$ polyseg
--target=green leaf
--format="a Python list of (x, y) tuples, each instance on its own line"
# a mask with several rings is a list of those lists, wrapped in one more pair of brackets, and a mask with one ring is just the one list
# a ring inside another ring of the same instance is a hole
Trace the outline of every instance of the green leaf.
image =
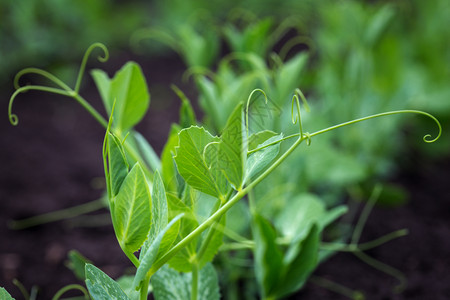
[(145, 252), (140, 260), (140, 264), (137, 269), (135, 277), (133, 283), (133, 285), (137, 290), (145, 278), (147, 273), (150, 269), (152, 267), (153, 263), (157, 257), (159, 250), (160, 245), (166, 232), (184, 215), (182, 213), (174, 218), (168, 223), (166, 227), (161, 230), (152, 242), (150, 246), (145, 250)]
[[(198, 190), (215, 197), (223, 196), (224, 187), (218, 185), (218, 183), (210, 170), (210, 165), (206, 160), (204, 153), (206, 145), (213, 142), (218, 142), (219, 138), (213, 136), (203, 128), (194, 126), (189, 128), (181, 130), (179, 133), (179, 145), (176, 149), (176, 156), (174, 157), (180, 174), (189, 185)], [(208, 161), (212, 161), (210, 157)]]
[[(274, 136), (268, 139), (263, 143), (256, 148), (267, 146), (267, 147), (253, 153), (249, 155), (247, 160), (246, 173), (246, 181), (256, 176), (268, 165), (276, 158), (279, 152), (280, 148), (280, 141), (283, 137), (282, 133), (281, 135)], [(274, 142), (278, 142), (274, 145), (266, 146)]]
[(222, 168), (221, 169), (221, 164), (224, 158), (221, 151), (220, 146), (220, 142), (212, 142), (207, 145), (204, 150), (204, 158), (207, 165), (209, 169), (209, 173), (214, 180), (219, 191), (219, 195), (224, 195), (228, 193), (229, 189), (229, 185)]
[(248, 151), (251, 151), (259, 147), (259, 145), (263, 143), (270, 138), (279, 134), (270, 130), (264, 130), (259, 132), (258, 132), (251, 135), (248, 139)]
[(88, 289), (90, 294), (94, 300), (129, 300), (128, 296), (125, 293), (121, 288), (120, 285), (99, 269), (91, 264), (86, 264), (85, 272), (86, 274), (86, 285)]
[(243, 104), (239, 104), (234, 110), (227, 122), (221, 137), (219, 148), (219, 167), (224, 173), (229, 182), (233, 185), (236, 190), (242, 187), (244, 172), (244, 167), (246, 163), (247, 151), (247, 146), (245, 124), (244, 119)]
[(138, 64), (132, 62), (128, 62), (116, 73), (113, 79), (109, 79), (105, 72), (98, 70), (93, 71), (92, 75), (96, 83), (109, 116), (111, 113), (113, 104), (115, 100), (114, 119), (114, 128), (118, 129), (121, 131), (126, 131), (138, 123), (144, 116), (148, 108), (150, 101), (150, 97), (145, 79), (141, 69)]
[(153, 241), (160, 232), (167, 226), (168, 222), (168, 208), (166, 195), (163, 182), (161, 177), (158, 171), (154, 175), (153, 187), (152, 192), (152, 223), (149, 234), (149, 241)]
[(199, 272), (198, 292), (197, 299), (200, 300), (220, 300), (219, 283), (217, 273), (215, 269), (211, 263), (207, 263)]
[(294, 241), (285, 257), (284, 262), (285, 269), (283, 279), (281, 280), (277, 289), (273, 294), (278, 298), (283, 297), (296, 291), (304, 285), (310, 275), (317, 266), (318, 262), (319, 240), (320, 242), (319, 233), (319, 228), (313, 224), (308, 230), (306, 238)]
[(112, 213), (114, 227), (118, 241), (122, 249), (126, 250), (132, 253), (138, 250), (147, 238), (148, 233), (150, 229), (151, 219), (151, 197), (145, 176), (139, 163), (136, 163), (125, 179), (116, 198), (113, 201)]
[(4, 288), (0, 287), (0, 299), (5, 300), (15, 300)]
[(129, 168), (127, 160), (125, 156), (124, 150), (122, 145), (120, 141), (116, 136), (109, 132), (107, 134), (107, 143), (108, 147), (107, 151), (108, 165), (108, 171), (110, 183), (109, 183), (111, 190), (111, 197), (115, 197), (118, 193), (122, 184), (128, 173), (128, 168)]
[[(167, 198), (163, 183), (161, 177), (157, 171), (154, 176), (153, 186), (152, 193), (152, 223), (147, 240), (145, 241), (140, 253), (144, 254), (154, 241), (162, 230), (164, 230), (168, 223), (169, 218)], [(178, 234), (179, 228), (179, 223), (177, 223), (177, 226), (173, 226), (169, 228), (160, 244), (159, 249), (160, 254), (165, 252), (172, 245), (176, 238)]]
[(283, 268), (283, 254), (276, 244), (276, 232), (270, 223), (261, 216), (255, 214), (252, 226), (252, 230), (255, 243), (254, 253), (255, 263), (255, 273), (257, 280), (262, 292), (262, 296), (265, 297), (272, 294), (271, 293), (277, 288), (278, 282), (282, 280), (280, 277), (280, 272)]
[(76, 250), (70, 250), (68, 254), (69, 262), (65, 265), (70, 269), (71, 269), (78, 279), (83, 280), (87, 279), (86, 278), (85, 273), (85, 265), (88, 263), (92, 263), (80, 253)]
[[(191, 273), (181, 274), (174, 270), (164, 265), (152, 278), (152, 285), (154, 289), (154, 296), (156, 300), (180, 300), (191, 299), (191, 287), (192, 278)], [(219, 300), (220, 296), (217, 273), (211, 264), (208, 264), (199, 271), (198, 286), (198, 293), (196, 299), (201, 300)]]
[(189, 283), (186, 277), (182, 276), (176, 271), (172, 269), (166, 265), (161, 268), (152, 276), (151, 281), (154, 290), (153, 293), (155, 300), (183, 300), (190, 299)]
[(280, 230), (285, 237), (292, 238), (301, 236), (304, 238), (308, 232), (309, 228), (312, 224), (317, 224), (319, 231), (322, 231), (324, 227), (328, 225), (347, 211), (346, 206), (339, 206), (334, 209), (327, 211), (323, 202), (316, 196), (312, 194), (301, 194), (289, 200), (289, 205), (284, 208), (276, 219), (275, 222), (276, 227)]

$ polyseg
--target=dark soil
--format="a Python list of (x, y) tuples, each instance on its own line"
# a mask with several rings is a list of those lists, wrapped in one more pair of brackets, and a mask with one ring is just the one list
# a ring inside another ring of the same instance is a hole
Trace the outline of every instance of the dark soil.
[[(0, 185), (0, 286), (4, 287), (17, 299), (23, 298), (11, 281), (16, 277), (29, 291), (34, 284), (40, 288), (38, 299), (51, 299), (55, 292), (65, 285), (78, 282), (72, 272), (64, 266), (69, 249), (76, 249), (111, 276), (117, 278), (131, 265), (118, 246), (111, 225), (83, 227), (69, 221), (58, 222), (18, 231), (7, 228), (8, 221), (65, 208), (98, 199), (102, 193), (103, 168), (101, 158), (101, 150), (104, 131), (77, 103), (64, 97), (32, 92), (19, 96), (14, 107), (21, 123), (17, 128), (10, 125), (7, 119), (8, 88), (2, 91), (0, 102), (0, 132), (2, 139)], [(396, 181), (404, 186), (411, 194), (410, 202), (405, 206), (393, 209), (376, 208), (371, 215), (363, 234), (362, 240), (369, 240), (401, 228), (409, 228), (410, 235), (388, 243), (368, 253), (374, 257), (404, 272), (409, 281), (407, 289), (401, 295), (395, 295), (391, 289), (397, 284), (395, 279), (369, 267), (350, 254), (338, 254), (320, 267), (315, 274), (345, 285), (350, 288), (364, 291), (369, 299), (450, 299), (450, 258), (450, 211), (447, 203), (450, 199), (448, 186), (450, 175), (450, 158), (432, 162), (422, 162), (420, 157), (409, 156), (412, 163), (399, 174)], [(138, 61), (143, 67), (152, 96), (150, 111), (138, 128), (155, 148), (157, 152), (161, 151), (171, 123), (177, 121), (179, 101), (170, 89), (170, 83), (175, 83), (183, 89), (187, 88), (180, 80), (184, 67), (179, 60), (168, 58), (154, 61), (139, 57)], [(294, 299), (347, 299), (322, 288), (309, 284)], [(85, 79), (86, 85), (81, 94), (101, 112), (101, 102), (91, 80)], [(102, 66), (112, 75), (130, 57), (124, 53), (117, 59)], [(100, 221), (108, 211), (104, 209), (92, 217)]]

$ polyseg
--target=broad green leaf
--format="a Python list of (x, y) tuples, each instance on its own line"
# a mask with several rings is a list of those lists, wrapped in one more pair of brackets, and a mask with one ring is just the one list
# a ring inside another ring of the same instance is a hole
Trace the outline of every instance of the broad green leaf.
[[(319, 243), (320, 241), (318, 226), (312, 225), (308, 231), (306, 238), (293, 242), (299, 244), (291, 245), (291, 247), (286, 255), (284, 261), (285, 269), (282, 281), (280, 281), (277, 291), (272, 294), (277, 298), (281, 298), (298, 290), (304, 285), (310, 275), (317, 266), (318, 262)], [(291, 250), (293, 245), (294, 250)], [(290, 251), (295, 253), (289, 253)]]
[[(160, 232), (167, 226), (169, 218), (168, 207), (167, 199), (163, 183), (161, 177), (157, 171), (154, 176), (153, 186), (152, 191), (152, 224), (150, 228), (149, 235), (142, 248), (141, 249), (140, 253), (144, 254), (154, 241), (157, 237)], [(165, 253), (166, 250), (169, 249), (175, 240), (178, 234), (180, 224), (176, 222), (176, 225), (170, 227), (168, 231), (165, 233), (164, 237), (159, 246), (159, 253)]]
[[(213, 232), (211, 237), (208, 243), (208, 245), (199, 262), (199, 267), (202, 268), (208, 263), (212, 261), (217, 253), (219, 248), (223, 243), (223, 235), (224, 235), (223, 231), (226, 224), (226, 215), (224, 215), (219, 222), (214, 224), (209, 230)], [(205, 238), (209, 233), (207, 230), (204, 234)]]
[(15, 300), (4, 288), (0, 287), (0, 299), (3, 300)]
[(115, 197), (119, 192), (121, 186), (128, 173), (128, 168), (129, 168), (127, 160), (125, 156), (124, 150), (120, 141), (116, 136), (108, 132), (107, 142), (108, 146), (107, 152), (108, 162), (108, 171), (110, 179), (111, 197)]
[[(176, 241), (180, 241), (197, 227), (198, 227), (198, 223), (194, 214), (191, 208), (186, 205), (181, 199), (172, 194), (167, 194), (169, 210), (170, 215), (183, 213), (185, 215), (181, 220), (179, 229), (179, 233)], [(195, 255), (197, 247), (198, 238), (196, 238), (184, 248), (175, 255), (169, 262), (169, 266), (181, 272), (189, 272), (192, 268), (190, 260), (191, 256)]]
[(152, 193), (152, 223), (149, 234), (149, 240), (153, 241), (160, 232), (167, 226), (168, 222), (168, 208), (166, 195), (163, 182), (161, 177), (158, 171), (156, 171), (154, 177)]
[(247, 146), (245, 125), (244, 118), (243, 105), (239, 104), (234, 110), (227, 122), (222, 134), (219, 146), (219, 167), (224, 173), (229, 182), (233, 185), (236, 190), (242, 187), (244, 172), (244, 167), (246, 163), (247, 151)]
[(122, 248), (132, 253), (138, 250), (147, 238), (151, 223), (151, 197), (144, 173), (139, 163), (136, 163), (125, 179), (116, 198), (113, 201), (113, 223), (117, 238)]
[(99, 269), (91, 264), (86, 264), (85, 272), (86, 274), (86, 285), (92, 298), (95, 300), (129, 300), (128, 296), (125, 293), (121, 288), (120, 285)]
[(214, 142), (207, 144), (204, 150), (204, 158), (207, 165), (209, 169), (210, 174), (214, 180), (219, 191), (219, 195), (226, 195), (229, 190), (229, 185), (222, 168), (222, 161), (226, 159), (221, 151), (220, 146), (220, 142)]
[(184, 129), (179, 132), (179, 145), (176, 149), (176, 156), (174, 157), (180, 174), (189, 185), (198, 190), (215, 197), (223, 195), (222, 193), (223, 187), (219, 186), (209, 168), (210, 166), (205, 159), (204, 150), (207, 144), (214, 142), (218, 142), (219, 138), (213, 136), (203, 128), (193, 126), (187, 129)]
[(219, 300), (220, 298), (219, 283), (217, 273), (215, 269), (211, 263), (207, 263), (202, 269), (201, 267), (199, 274), (198, 291), (197, 300)]
[(91, 76), (93, 77), (94, 81), (96, 84), (98, 89), (105, 108), (108, 115), (111, 115), (112, 106), (113, 106), (114, 99), (113, 99), (109, 97), (110, 93), (111, 84), (111, 80), (105, 72), (101, 70), (97, 69), (91, 71)]
[(302, 194), (291, 199), (289, 203), (275, 220), (275, 225), (285, 237), (292, 238), (300, 236), (298, 235), (306, 236), (307, 232), (312, 224), (317, 224), (319, 231), (323, 230), (324, 227), (346, 212), (346, 208), (344, 206), (340, 206), (332, 210), (327, 211), (323, 202), (316, 196), (312, 194)]
[[(156, 300), (180, 300), (191, 299), (192, 285), (192, 277), (191, 273), (181, 274), (174, 270), (164, 265), (152, 278), (152, 285), (154, 289), (154, 296)], [(204, 268), (200, 269), (198, 279), (198, 291), (196, 299), (201, 300), (219, 300), (220, 296), (217, 272), (211, 264), (207, 264)]]
[(126, 131), (131, 128), (139, 122), (145, 114), (148, 108), (150, 101), (150, 97), (145, 79), (141, 69), (135, 62), (128, 62), (115, 74), (114, 78), (110, 80), (104, 72), (97, 70), (92, 73), (101, 95), (109, 116), (111, 113), (113, 103), (115, 102), (114, 117), (114, 127), (122, 131)]
[(190, 299), (189, 287), (189, 283), (186, 277), (182, 276), (176, 271), (172, 269), (165, 265), (154, 274), (151, 279), (151, 283), (154, 289), (153, 294), (156, 300), (183, 300)]
[(270, 138), (279, 134), (270, 130), (264, 130), (259, 132), (258, 132), (251, 135), (248, 139), (248, 151), (254, 150), (254, 149), (258, 148), (259, 145), (263, 143)]
[[(247, 160), (246, 173), (246, 181), (254, 177), (260, 173), (268, 165), (272, 162), (272, 160), (276, 158), (279, 152), (280, 148), (280, 141), (283, 137), (282, 133), (281, 135), (274, 136), (268, 139), (263, 143), (257, 146), (260, 147), (268, 146), (267, 147), (253, 153), (249, 155)], [(266, 146), (274, 142), (278, 142), (274, 145)]]
[(70, 250), (68, 254), (69, 262), (65, 265), (70, 269), (71, 269), (78, 279), (82, 280), (86, 280), (85, 273), (85, 265), (88, 263), (92, 263), (80, 253), (76, 250)]
[(279, 281), (281, 281), (280, 272), (283, 268), (283, 254), (276, 244), (276, 232), (270, 223), (261, 216), (255, 214), (252, 226), (253, 237), (255, 242), (254, 254), (255, 264), (255, 275), (264, 297), (271, 295), (273, 291), (277, 288)]
[(166, 232), (184, 215), (182, 213), (174, 218), (168, 223), (166, 227), (161, 230), (152, 242), (150, 246), (145, 250), (145, 252), (140, 260), (140, 264), (138, 268), (133, 282), (133, 285), (137, 290), (141, 283), (145, 278), (148, 271), (149, 271), (158, 255), (160, 245)]
[(175, 166), (175, 162), (173, 156), (175, 153), (175, 149), (178, 144), (178, 133), (180, 130), (177, 125), (173, 125), (169, 134), (169, 136), (165, 146), (164, 147), (161, 156), (162, 172), (162, 176), (165, 187), (168, 192), (177, 192), (177, 171)]

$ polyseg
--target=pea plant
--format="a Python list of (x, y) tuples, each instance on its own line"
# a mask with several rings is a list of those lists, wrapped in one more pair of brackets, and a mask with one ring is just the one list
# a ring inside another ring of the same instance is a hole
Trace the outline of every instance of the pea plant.
[[(267, 102), (266, 93), (261, 89), (254, 89), (248, 97), (237, 102), (219, 135), (215, 135), (203, 127), (198, 125), (189, 102), (178, 89), (183, 102), (180, 114), (180, 125), (174, 124), (160, 158), (156, 155), (149, 143), (133, 128), (142, 118), (149, 107), (150, 99), (145, 80), (140, 67), (134, 62), (127, 63), (111, 78), (102, 70), (95, 70), (91, 73), (97, 85), (109, 118), (105, 119), (79, 95), (79, 89), (89, 54), (97, 47), (104, 51), (103, 61), (108, 57), (107, 48), (101, 44), (94, 44), (86, 51), (74, 89), (48, 72), (34, 68), (24, 69), (15, 79), (16, 91), (12, 96), (9, 107), (9, 116), (12, 124), (17, 125), (18, 117), (12, 113), (12, 103), (20, 93), (30, 90), (50, 92), (74, 98), (106, 129), (102, 150), (108, 205), (115, 234), (121, 249), (136, 269), (134, 275), (116, 281), (78, 255), (78, 270), (85, 281), (87, 289), (80, 285), (72, 285), (62, 289), (53, 299), (58, 298), (69, 289), (79, 289), (87, 299), (147, 299), (150, 292), (157, 299), (180, 299), (203, 300), (220, 299), (219, 275), (212, 263), (218, 253), (240, 250), (252, 251), (254, 261), (254, 274), (261, 299), (278, 299), (293, 293), (302, 287), (319, 264), (335, 251), (351, 251), (382, 269), (380, 263), (371, 259), (363, 252), (406, 233), (395, 232), (365, 244), (359, 244), (359, 237), (367, 214), (362, 216), (350, 243), (324, 243), (322, 236), (325, 228), (346, 212), (345, 205), (329, 210), (314, 197), (301, 197), (275, 224), (256, 209), (254, 190), (259, 184), (271, 185), (273, 172), (303, 144), (310, 145), (315, 137), (340, 128), (372, 119), (401, 114), (419, 114), (431, 118), (438, 125), (439, 133), (433, 140), (429, 134), (422, 139), (429, 144), (441, 136), (441, 125), (435, 117), (425, 112), (413, 110), (399, 110), (380, 113), (345, 122), (310, 133), (303, 129), (300, 102), (307, 103), (303, 93), (298, 89), (292, 94), (291, 121), (296, 130), (290, 134), (268, 130), (250, 131), (251, 103), (256, 94), (262, 94)], [(234, 230), (233, 210), (240, 202), (249, 216), (251, 237), (245, 237)], [(35, 85), (19, 86), (19, 80), (22, 75), (30, 73), (41, 75), (53, 82), (57, 87)], [(1, 299), (13, 299), (4, 289), (0, 289)], [(349, 294), (355, 299), (361, 294)], [(373, 199), (380, 192), (376, 188)]]

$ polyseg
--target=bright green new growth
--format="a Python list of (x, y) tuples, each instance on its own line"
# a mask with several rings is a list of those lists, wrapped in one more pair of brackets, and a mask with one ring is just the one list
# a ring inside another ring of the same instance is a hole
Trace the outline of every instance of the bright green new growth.
[[(140, 299), (147, 299), (150, 279), (153, 283), (156, 300), (171, 297), (182, 299), (219, 299), (219, 294), (216, 274), (210, 263), (223, 242), (223, 235), (239, 236), (226, 230), (225, 214), (241, 199), (248, 196), (252, 216), (251, 225), (254, 241), (238, 238), (237, 247), (253, 249), (257, 280), (263, 297), (273, 299), (285, 296), (299, 289), (306, 281), (321, 259), (319, 253), (320, 235), (324, 227), (346, 212), (342, 206), (328, 212), (319, 200), (309, 195), (297, 196), (282, 213), (282, 217), (275, 225), (283, 235), (283, 240), (277, 239), (277, 231), (267, 219), (256, 212), (251, 195), (254, 188), (265, 179), (304, 141), (309, 145), (313, 137), (338, 128), (375, 118), (397, 114), (412, 113), (425, 115), (435, 121), (439, 130), (436, 138), (426, 135), (424, 141), (430, 143), (440, 138), (442, 129), (438, 120), (428, 113), (412, 110), (391, 111), (357, 119), (311, 133), (304, 132), (301, 115), (300, 98), (307, 107), (303, 93), (297, 89), (292, 99), (291, 122), (298, 125), (298, 133), (287, 136), (266, 129), (249, 135), (249, 106), (253, 94), (260, 91), (267, 101), (266, 93), (258, 88), (249, 95), (246, 105), (238, 103), (233, 109), (220, 136), (213, 136), (204, 127), (195, 126), (187, 100), (183, 98), (185, 123), (193, 126), (182, 129), (174, 126), (160, 161), (147, 142), (132, 129), (146, 113), (150, 100), (141, 69), (134, 63), (127, 63), (111, 80), (104, 72), (96, 70), (92, 73), (110, 118), (108, 123), (78, 95), (81, 79), (89, 53), (97, 46), (107, 52), (103, 45), (94, 43), (85, 54), (74, 91), (46, 71), (27, 69), (16, 76), (17, 91), (10, 97), (9, 114), (11, 123), (17, 125), (17, 116), (12, 113), (12, 103), (18, 94), (31, 89), (47, 91), (72, 97), (81, 103), (106, 129), (103, 147), (103, 157), (109, 207), (114, 230), (120, 247), (137, 269), (131, 288), (138, 290)], [(91, 264), (85, 264), (86, 284), (93, 299), (129, 299), (119, 284)], [(387, 267), (361, 252), (395, 236), (386, 236), (368, 245), (358, 245), (360, 232), (358, 228), (347, 249), (372, 266), (386, 271)], [(18, 87), (17, 83), (20, 76), (26, 73), (35, 73), (46, 77), (58, 85), (61, 89), (39, 86)], [(281, 141), (295, 140), (284, 153), (279, 154)], [(335, 251), (345, 248), (330, 246), (328, 250)], [(200, 210), (207, 211), (204, 216), (197, 214)], [(293, 218), (293, 212), (302, 212)], [(140, 250), (139, 259), (134, 254)], [(395, 276), (395, 271), (387, 271)], [(168, 269), (167, 264), (176, 270)]]

